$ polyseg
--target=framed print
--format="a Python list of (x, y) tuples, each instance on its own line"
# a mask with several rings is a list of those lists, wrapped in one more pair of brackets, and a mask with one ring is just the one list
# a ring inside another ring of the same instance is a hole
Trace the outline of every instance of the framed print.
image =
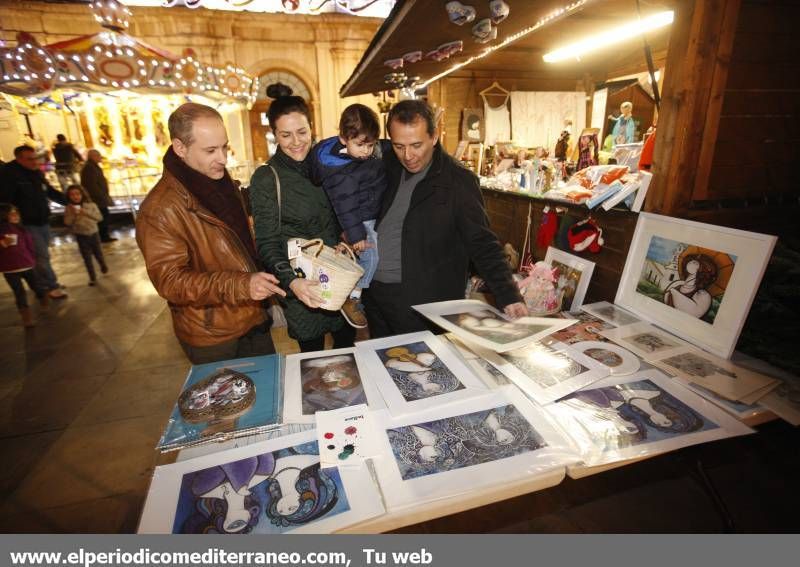
[(544, 262), (556, 270), (555, 275), (557, 282), (557, 294), (563, 293), (562, 310), (575, 311), (582, 305), (594, 268), (595, 263), (577, 256), (573, 255), (553, 247), (548, 247)]
[(611, 329), (603, 330), (600, 334), (647, 361), (676, 352), (688, 346), (687, 343), (670, 334), (644, 322), (640, 322)]
[(314, 423), (314, 414), (318, 411), (328, 411), (361, 404), (368, 404), (371, 409), (380, 409), (386, 406), (373, 380), (366, 379), (359, 365), (355, 348), (349, 348), (287, 355), (285, 361), (284, 398), (284, 423)]
[(581, 306), (581, 310), (590, 314), (614, 326), (619, 326), (628, 325), (639, 322), (640, 320), (627, 311), (614, 304), (604, 301)]
[(639, 218), (615, 300), (616, 304), (707, 351), (728, 359), (733, 351), (776, 241), (776, 237), (642, 212)]
[(696, 444), (738, 435), (752, 433), (751, 429), (698, 395), (674, 383), (657, 369), (638, 372), (627, 378), (611, 377), (572, 394), (546, 407), (580, 448), (585, 466), (594, 466), (657, 454)]
[(489, 389), (493, 389), (510, 384), (509, 379), (494, 366), (485, 359), (473, 351), (480, 347), (469, 347), (457, 337), (451, 333), (446, 333), (444, 336), (462, 359), (470, 368), (484, 383)]
[(471, 143), (484, 141), (485, 133), (484, 114), (482, 108), (465, 108), (462, 112), (462, 117), (461, 140), (465, 140)]
[(532, 343), (522, 348), (502, 353), (496, 353), (482, 348), (479, 353), (505, 375), (530, 398), (540, 405), (548, 404), (564, 396), (589, 385), (605, 377), (610, 373), (606, 367), (593, 359), (562, 344), (555, 343), (548, 346), (538, 343)]
[(481, 174), (484, 149), (482, 143), (469, 143), (467, 149), (467, 160), (473, 164), (473, 172), (477, 175)]
[(365, 372), (374, 380), (392, 415), (401, 415), (439, 406), (454, 401), (485, 394), (487, 390), (484, 384), (443, 340), (426, 331), (359, 342), (356, 347), (359, 358), (365, 362)]
[(560, 317), (577, 320), (575, 323), (546, 337), (542, 342), (548, 344), (551, 342), (560, 342), (569, 345), (579, 342), (588, 341), (606, 341), (607, 339), (598, 333), (603, 330), (612, 328), (614, 326), (584, 311), (578, 311), (568, 312), (564, 311), (559, 314)]
[(462, 160), (466, 152), (467, 147), (469, 142), (463, 139), (458, 142), (455, 152), (454, 151), (453, 157), (458, 161)]
[(609, 342), (595, 341), (583, 341), (570, 345), (573, 349), (593, 359), (606, 367), (610, 375), (621, 376), (631, 374), (639, 370), (641, 365), (638, 357), (631, 352), (618, 345)]
[(192, 366), (161, 438), (157, 446), (161, 451), (177, 450), (194, 445), (215, 442), (255, 433), (281, 424), (282, 362), (280, 355), (267, 356), (235, 359)]
[(137, 533), (235, 533), (239, 534), (328, 533), (382, 514), (384, 509), (379, 491), (367, 467), (321, 468), (315, 431), (309, 431), (155, 468)]
[(458, 337), (470, 343), (498, 352), (503, 352), (522, 347), (575, 323), (575, 320), (558, 318), (524, 317), (512, 320), (496, 309), (478, 300), (454, 300), (413, 306), (413, 308), (437, 325), (453, 333)]
[(778, 380), (733, 364), (727, 359), (720, 358), (700, 350), (688, 347), (674, 351), (667, 352), (648, 360), (652, 364), (658, 367), (687, 384), (694, 384), (711, 391), (728, 400), (736, 402), (746, 400), (757, 391), (766, 394), (765, 389), (770, 386), (774, 389), (780, 384)]
[(379, 412), (375, 419), (380, 419), (384, 449), (382, 458), (373, 460), (388, 510), (402, 509), (432, 500), (470, 492), (501, 482), (506, 483), (544, 473), (575, 463), (578, 459), (569, 441), (558, 432), (543, 412), (512, 385), (495, 390), (486, 396), (439, 407), (401, 419), (393, 419), (385, 412)]

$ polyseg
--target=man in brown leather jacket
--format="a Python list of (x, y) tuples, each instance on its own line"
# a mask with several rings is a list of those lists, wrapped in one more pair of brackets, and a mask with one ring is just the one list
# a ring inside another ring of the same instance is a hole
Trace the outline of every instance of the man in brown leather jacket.
[(285, 295), (274, 276), (261, 271), (242, 198), (225, 168), (228, 149), (228, 139), (221, 116), (211, 107), (187, 102), (172, 113), (168, 122), (172, 145), (165, 155), (163, 176), (143, 202), (136, 221), (136, 239), (145, 259), (148, 274), (159, 295), (166, 299), (171, 311), (175, 333), (188, 357), (195, 364), (274, 353), (274, 349), (261, 301), (273, 294)]

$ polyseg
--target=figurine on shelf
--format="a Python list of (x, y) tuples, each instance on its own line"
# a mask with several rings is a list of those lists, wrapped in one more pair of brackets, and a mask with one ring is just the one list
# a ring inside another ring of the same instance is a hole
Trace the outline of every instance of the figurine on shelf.
[(526, 278), (517, 284), (531, 315), (545, 315), (554, 313), (560, 309), (560, 303), (555, 284), (556, 279), (553, 268), (543, 261), (538, 261), (530, 270)]
[(590, 166), (599, 164), (599, 144), (598, 140), (599, 128), (585, 128), (581, 133), (575, 150), (576, 154), (577, 168), (578, 171)]

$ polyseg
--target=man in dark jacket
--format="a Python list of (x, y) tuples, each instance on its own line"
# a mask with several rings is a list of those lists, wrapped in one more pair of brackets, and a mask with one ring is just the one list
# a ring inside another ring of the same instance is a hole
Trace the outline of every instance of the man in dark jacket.
[(444, 152), (439, 144), (432, 111), (425, 102), (412, 100), (398, 103), (390, 111), (388, 125), (393, 151), (385, 154), (388, 186), (377, 224), (379, 256), (378, 268), (364, 301), (372, 338), (428, 329), (426, 322), (411, 306), (419, 304), (464, 298), (470, 262), (475, 266), (494, 294), (498, 307), (511, 317), (527, 316), (527, 310), (512, 277), (498, 240), (489, 228), (477, 177)]
[(102, 242), (112, 242), (118, 239), (110, 237), (108, 229), (109, 208), (113, 203), (109, 193), (108, 184), (100, 164), (103, 158), (101, 153), (97, 149), (92, 149), (88, 152), (86, 162), (81, 171), (80, 178), (81, 184), (101, 212), (103, 219), (98, 225), (99, 234)]
[(70, 185), (78, 183), (77, 174), (77, 164), (83, 162), (83, 159), (79, 152), (75, 149), (72, 143), (68, 142), (66, 136), (62, 134), (57, 134), (57, 143), (53, 145), (52, 150), (55, 161), (56, 172), (63, 191), (65, 191)]
[(21, 213), (23, 227), (28, 230), (33, 238), (36, 257), (35, 272), (52, 299), (61, 299), (67, 296), (62, 290), (50, 262), (49, 246), (51, 237), (49, 223), (50, 212), (48, 199), (63, 205), (67, 204), (66, 197), (48, 183), (38, 166), (35, 151), (31, 146), (23, 145), (14, 149), (15, 160), (4, 165), (0, 171), (0, 202), (13, 203)]

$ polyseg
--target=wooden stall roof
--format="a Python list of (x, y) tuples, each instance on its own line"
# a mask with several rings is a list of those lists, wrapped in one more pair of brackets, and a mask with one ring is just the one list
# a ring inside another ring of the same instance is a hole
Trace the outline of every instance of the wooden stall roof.
[[(499, 78), (509, 76), (534, 78), (543, 74), (580, 79), (587, 74), (602, 81), (611, 73), (635, 73), (643, 70), (644, 60), (641, 37), (637, 37), (588, 55), (580, 60), (551, 64), (543, 63), (542, 54), (637, 18), (637, 0), (582, 0), (570, 2), (563, 0), (527, 0), (508, 1), (510, 9), (509, 17), (497, 25), (498, 37), (486, 44), (476, 43), (471, 36), (472, 25), (489, 15), (489, 2), (469, 2), (477, 11), (476, 19), (460, 27), (449, 21), (444, 3), (421, 0), (399, 0), (392, 12), (378, 31), (353, 73), (339, 91), (342, 97), (394, 89), (385, 83), (385, 75), (395, 72), (384, 63), (413, 51), (431, 52), (444, 43), (463, 40), (463, 51), (441, 62), (428, 59), (409, 64), (398, 70), (410, 77), (419, 76), (423, 85), (450, 71), (456, 75), (466, 70), (480, 74), (490, 73)], [(665, 58), (669, 34), (668, 26), (647, 35), (658, 65)], [(642, 17), (673, 8), (675, 0), (649, 0), (640, 3), (638, 8)], [(525, 34), (512, 41), (519, 34)]]

